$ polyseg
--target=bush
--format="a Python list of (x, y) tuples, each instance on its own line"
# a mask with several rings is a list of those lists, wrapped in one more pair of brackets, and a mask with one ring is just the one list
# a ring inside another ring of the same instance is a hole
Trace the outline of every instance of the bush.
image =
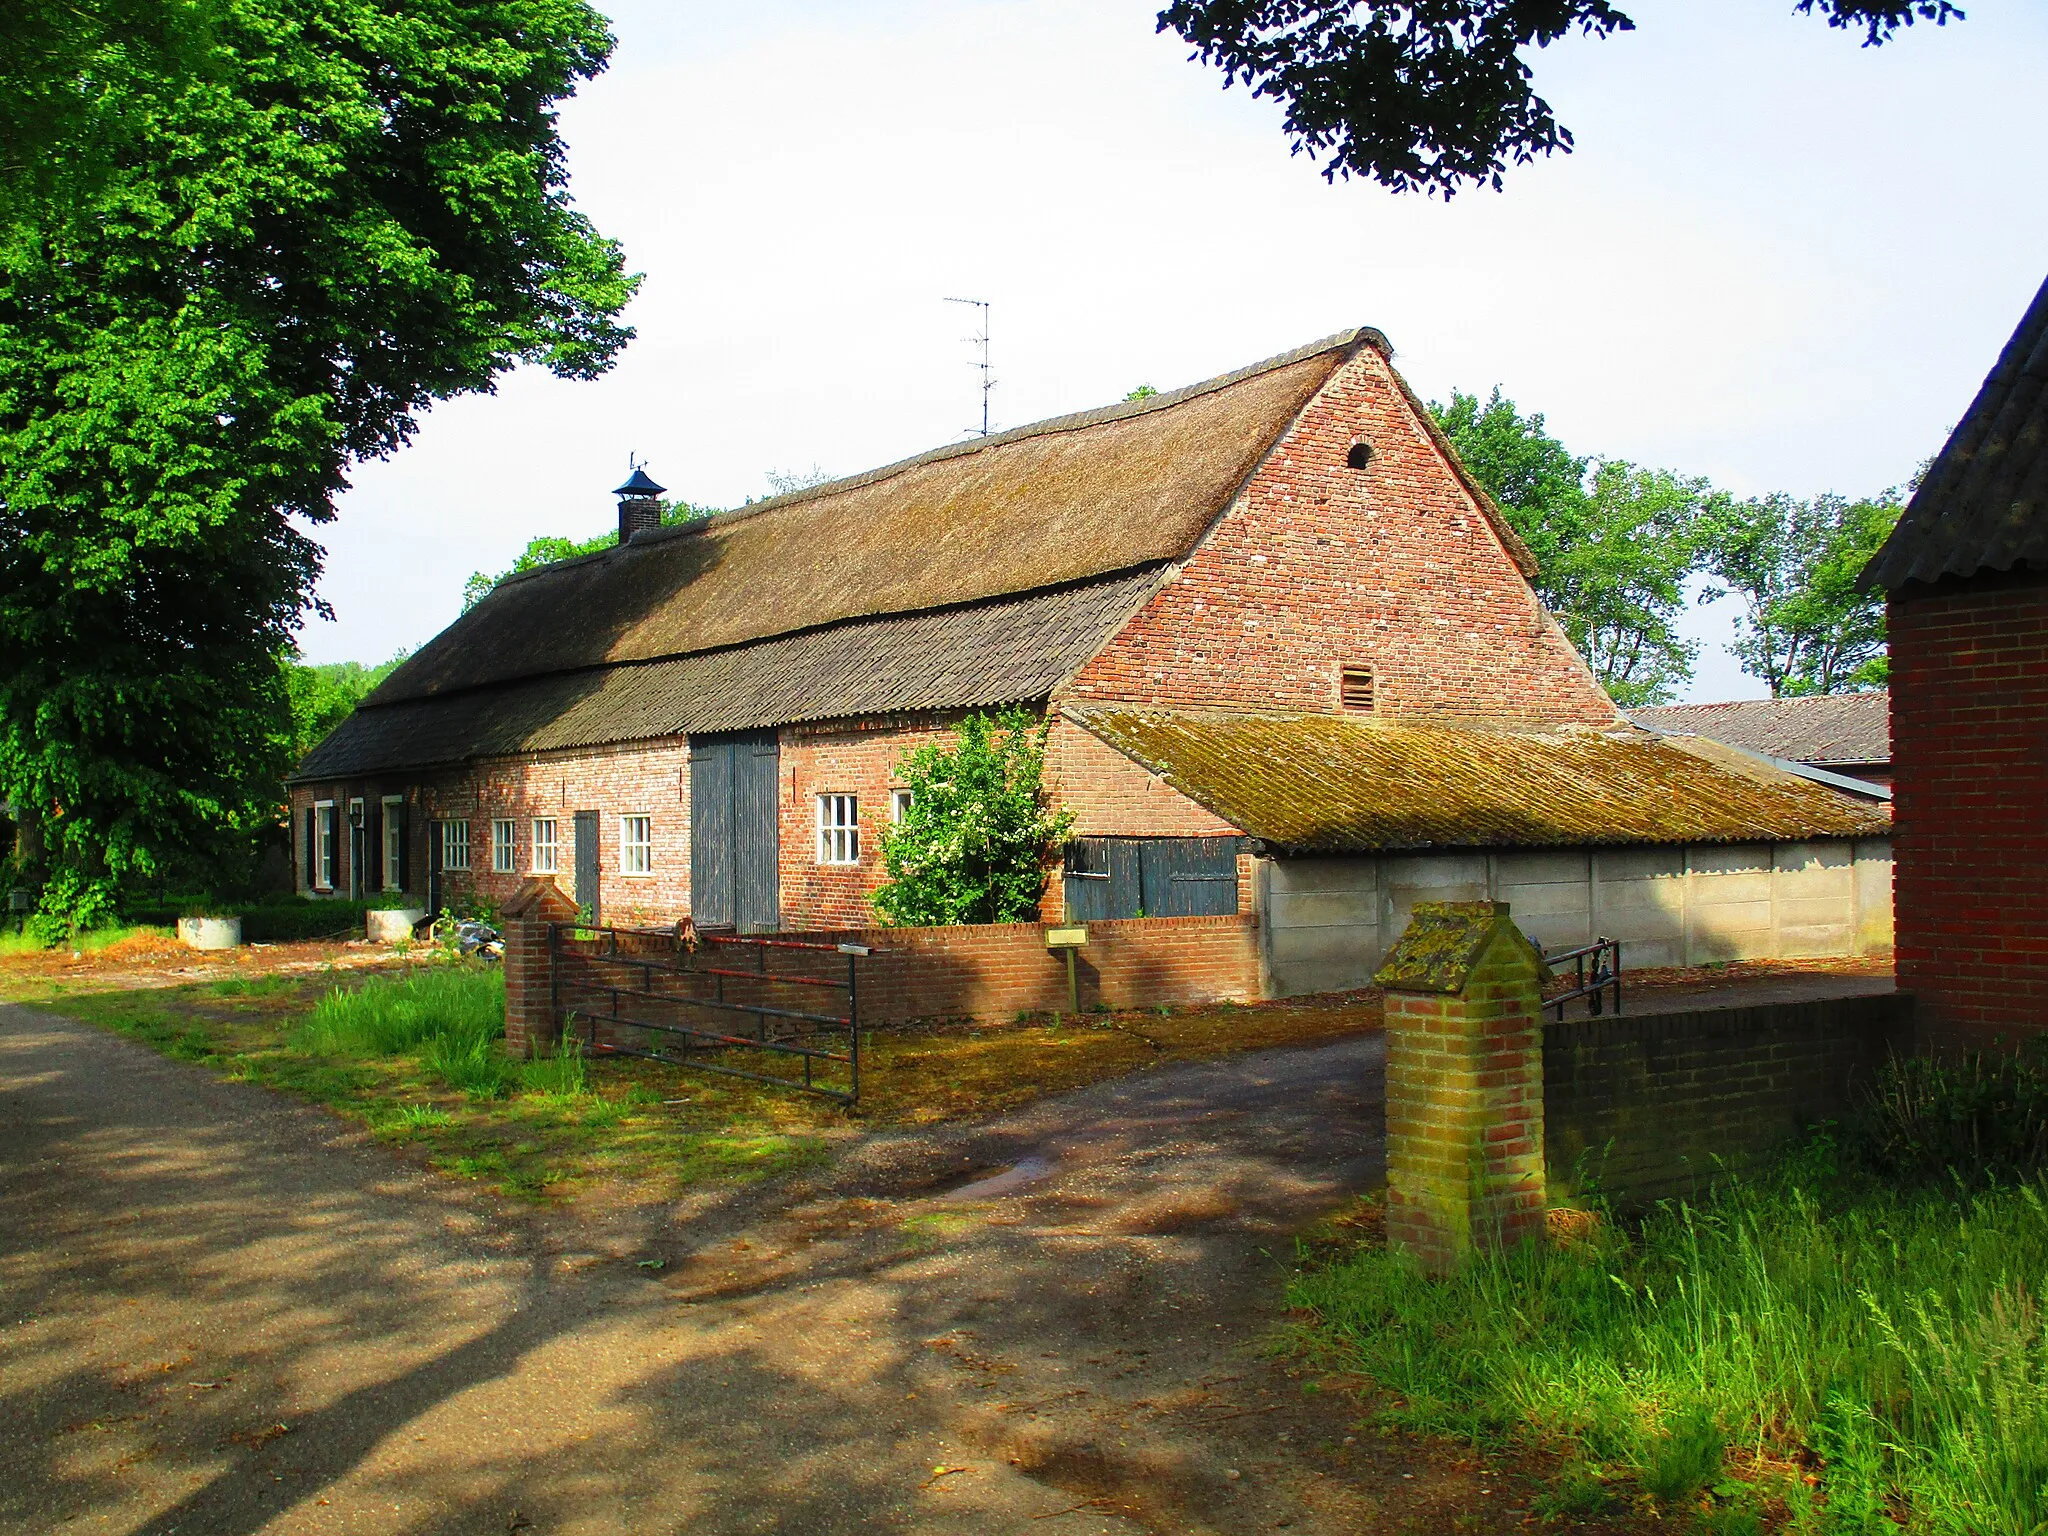
[(934, 743), (917, 749), (900, 761), (899, 770), (912, 798), (900, 821), (881, 833), (881, 850), (887, 878), (872, 898), (876, 911), (891, 925), (942, 925), (1035, 920), (1046, 882), (1048, 859), (1072, 826), (1072, 813), (1051, 810), (1041, 783), (1048, 726), (1016, 708), (994, 717), (978, 712), (959, 723), (952, 744)]
[(2012, 1183), (2048, 1168), (2048, 1080), (2038, 1038), (2023, 1055), (1977, 1052), (1947, 1061), (1920, 1056), (1892, 1058), (1861, 1097), (1847, 1126), (1850, 1150), (1878, 1171), (1900, 1180), (1941, 1182), (1953, 1178), (1975, 1185), (1990, 1181)]

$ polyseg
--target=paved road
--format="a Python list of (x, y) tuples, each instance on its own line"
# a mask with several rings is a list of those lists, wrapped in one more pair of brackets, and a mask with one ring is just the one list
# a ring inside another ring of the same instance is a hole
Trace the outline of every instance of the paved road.
[(1380, 1177), (1380, 1040), (1158, 1070), (1061, 1097), (978, 1127), (866, 1138), (807, 1186), (738, 1194), (688, 1212), (640, 1207), (592, 1217), (508, 1207), (415, 1169), (322, 1112), (154, 1055), (122, 1039), (19, 1007), (0, 1007), (0, 1529), (234, 1536), (244, 1533), (925, 1531), (957, 1533), (1433, 1529), (1478, 1489), (1371, 1436), (1345, 1449), (1349, 1410), (1336, 1393), (1306, 1394), (1256, 1349), (1277, 1314), (1277, 1254), (1300, 1222)]

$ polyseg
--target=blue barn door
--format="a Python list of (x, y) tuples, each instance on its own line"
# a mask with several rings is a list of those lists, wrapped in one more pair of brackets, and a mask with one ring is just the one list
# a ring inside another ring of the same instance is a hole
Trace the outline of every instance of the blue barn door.
[(1107, 920), (1147, 916), (1228, 915), (1237, 912), (1237, 838), (1103, 838), (1078, 838), (1067, 849), (1064, 877), (1067, 917), (1074, 921)]
[(691, 738), (691, 912), (696, 925), (755, 933), (779, 929), (779, 745), (776, 731)]

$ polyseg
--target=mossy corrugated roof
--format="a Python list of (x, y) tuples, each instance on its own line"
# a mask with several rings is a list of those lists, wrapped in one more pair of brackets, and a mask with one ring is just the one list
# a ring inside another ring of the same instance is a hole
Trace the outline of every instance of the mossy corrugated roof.
[(1580, 731), (1540, 735), (1354, 719), (1350, 717), (1096, 708), (1068, 710), (1071, 718), (1246, 834), (1295, 852), (1361, 852), (1454, 848), (1758, 842), (1889, 835), (1889, 817), (1861, 801), (1706, 741)]

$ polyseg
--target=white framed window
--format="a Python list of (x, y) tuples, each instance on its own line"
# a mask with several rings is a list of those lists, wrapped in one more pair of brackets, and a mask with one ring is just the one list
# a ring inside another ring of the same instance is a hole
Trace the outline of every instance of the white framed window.
[(442, 869), (452, 871), (466, 871), (470, 868), (469, 823), (465, 820), (446, 820), (440, 824)]
[(891, 790), (891, 822), (900, 824), (904, 820), (914, 803), (914, 793), (911, 789), (898, 787)]
[(387, 796), (382, 799), (383, 889), (391, 891), (403, 890), (405, 881), (404, 860), (404, 800), (398, 796)]
[(330, 890), (334, 889), (336, 828), (336, 807), (333, 801), (315, 802), (315, 853), (312, 874), (312, 883), (316, 889)]
[(492, 824), (492, 869), (494, 873), (510, 874), (516, 872), (515, 821), (510, 819), (495, 819)]
[(556, 820), (552, 818), (537, 818), (532, 823), (532, 871), (537, 874), (550, 874), (558, 872), (559, 845)]
[(623, 815), (620, 819), (620, 867), (622, 873), (644, 875), (652, 873), (652, 842), (651, 817), (646, 815)]
[(818, 863), (833, 865), (849, 865), (858, 863), (860, 855), (857, 796), (852, 794), (821, 794), (817, 798)]

